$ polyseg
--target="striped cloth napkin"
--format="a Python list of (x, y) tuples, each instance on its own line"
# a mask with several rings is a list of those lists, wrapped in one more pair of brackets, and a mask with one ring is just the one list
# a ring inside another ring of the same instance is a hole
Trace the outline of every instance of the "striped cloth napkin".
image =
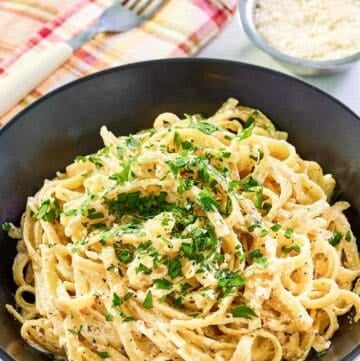
[[(4, 124), (27, 105), (42, 95), (63, 84), (88, 74), (117, 65), (156, 58), (181, 57), (193, 55), (212, 38), (217, 34), (234, 12), (236, 7), (236, 0), (166, 0), (153, 17), (138, 27), (121, 34), (109, 35), (101, 34), (76, 51), (72, 58), (41, 84), (30, 94), (4, 116), (0, 120), (0, 127)], [(90, 26), (99, 16), (104, 9), (112, 4), (114, 0), (0, 0), (0, 75), (11, 70), (11, 66), (19, 57), (28, 52), (37, 52), (50, 46), (55, 42), (69, 39), (74, 35)], [(121, 0), (125, 3), (132, 0)]]

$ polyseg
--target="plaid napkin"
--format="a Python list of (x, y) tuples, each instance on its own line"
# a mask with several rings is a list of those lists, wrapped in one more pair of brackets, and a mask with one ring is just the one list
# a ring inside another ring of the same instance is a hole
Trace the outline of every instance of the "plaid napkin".
[[(4, 124), (27, 105), (42, 95), (63, 84), (88, 74), (117, 65), (156, 58), (181, 57), (193, 55), (212, 38), (215, 36), (235, 11), (236, 0), (166, 0), (153, 17), (138, 27), (121, 34), (109, 35), (101, 34), (76, 51), (72, 58), (54, 73), (4, 116), (0, 120), (0, 126)], [(112, 4), (114, 0), (0, 0), (0, 74), (11, 70), (11, 65), (25, 53), (33, 51), (37, 52), (45, 49), (55, 42), (69, 39), (74, 35), (90, 26), (99, 16), (104, 9)], [(125, 3), (133, 0), (121, 0)]]

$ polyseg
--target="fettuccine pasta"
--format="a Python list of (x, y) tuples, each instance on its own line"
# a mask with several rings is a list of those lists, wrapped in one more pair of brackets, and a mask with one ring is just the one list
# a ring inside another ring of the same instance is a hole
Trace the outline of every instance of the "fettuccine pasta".
[(338, 326), (338, 317), (354, 309), (355, 322), (360, 316), (360, 260), (355, 238), (343, 211), (350, 205), (342, 201), (329, 204), (336, 183), (331, 175), (324, 175), (318, 163), (301, 159), (293, 146), (286, 141), (287, 134), (276, 130), (270, 120), (259, 111), (238, 105), (238, 100), (230, 99), (212, 116), (186, 115), (183, 119), (171, 113), (159, 114), (152, 128), (134, 135), (116, 137), (103, 126), (100, 132), (106, 146), (94, 154), (78, 157), (52, 180), (47, 180), (36, 195), (28, 199), (20, 230), (11, 225), (6, 225), (12, 237), (19, 238), (13, 272), (17, 288), (14, 307), (7, 305), (8, 310), (22, 323), (21, 336), (29, 345), (71, 361), (98, 360), (260, 361), (305, 360), (311, 351), (321, 352), (330, 348), (330, 340)]

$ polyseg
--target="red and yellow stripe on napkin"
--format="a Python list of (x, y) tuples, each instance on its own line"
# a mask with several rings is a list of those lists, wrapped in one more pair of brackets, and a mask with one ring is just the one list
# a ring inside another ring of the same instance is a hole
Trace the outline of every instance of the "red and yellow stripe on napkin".
[[(63, 84), (88, 74), (117, 65), (156, 58), (179, 57), (193, 55), (212, 38), (215, 36), (235, 11), (236, 0), (166, 0), (153, 17), (138, 27), (121, 34), (109, 35), (101, 34), (76, 51), (72, 58), (33, 91), (16, 106), (0, 119), (0, 126), (4, 124), (22, 109), (42, 95)], [(37, 52), (50, 46), (55, 42), (69, 39), (74, 35), (90, 26), (99, 16), (104, 9), (112, 4), (114, 0), (0, 0), (0, 74), (8, 72), (19, 57), (30, 51)], [(130, 0), (121, 0), (125, 3)]]

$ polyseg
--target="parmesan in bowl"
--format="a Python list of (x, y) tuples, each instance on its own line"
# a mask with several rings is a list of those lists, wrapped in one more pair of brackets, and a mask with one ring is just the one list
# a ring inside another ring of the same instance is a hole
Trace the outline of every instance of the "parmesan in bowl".
[(288, 67), (294, 72), (303, 75), (310, 75), (327, 73), (341, 70), (347, 68), (351, 64), (360, 59), (360, 0), (239, 0), (240, 15), (244, 29), (254, 44)]
[(360, 0), (262, 0), (257, 3), (255, 10), (255, 24), (259, 33), (271, 46), (288, 55), (309, 60), (333, 60), (343, 58), (354, 54), (360, 51)]

